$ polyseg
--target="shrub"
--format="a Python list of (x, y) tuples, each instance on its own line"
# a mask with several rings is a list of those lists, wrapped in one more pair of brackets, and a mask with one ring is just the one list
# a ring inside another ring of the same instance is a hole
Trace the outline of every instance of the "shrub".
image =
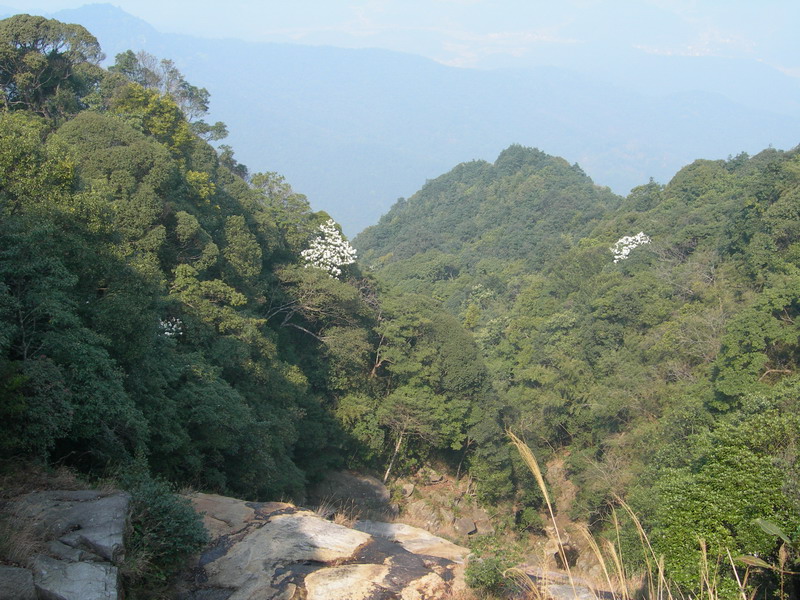
[(496, 556), (471, 560), (465, 572), (467, 586), (485, 592), (494, 594), (498, 594), (504, 590), (507, 586), (508, 582), (503, 572), (509, 567), (508, 561), (501, 557)]
[(129, 588), (134, 588), (132, 596), (136, 596), (136, 589), (144, 589), (164, 583), (181, 568), (189, 556), (199, 550), (209, 539), (201, 518), (194, 510), (189, 501), (175, 494), (171, 485), (164, 481), (151, 476), (146, 469), (137, 464), (130, 472), (120, 477), (120, 484), (132, 495), (131, 526), (128, 544), (129, 551), (124, 571)]
[(493, 596), (498, 596), (510, 591), (515, 581), (506, 575), (506, 571), (520, 562), (522, 557), (518, 547), (507, 535), (498, 534), (494, 535), (478, 536), (470, 540), (471, 557), (465, 572), (466, 582), (468, 586), (486, 595)]

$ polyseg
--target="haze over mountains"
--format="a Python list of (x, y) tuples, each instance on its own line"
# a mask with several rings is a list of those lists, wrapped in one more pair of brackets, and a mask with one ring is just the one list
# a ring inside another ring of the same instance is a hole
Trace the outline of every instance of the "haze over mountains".
[(616, 46), (565, 47), (549, 67), (484, 70), (450, 67), (422, 57), (390, 51), (221, 40), (161, 33), (143, 21), (107, 4), (97, 4), (50, 14), (61, 21), (80, 23), (96, 35), (109, 59), (129, 48), (172, 59), (193, 84), (207, 88), (212, 96), (211, 119), (226, 121), (237, 158), (253, 171), (277, 171), (310, 200), (314, 208), (328, 211), (351, 236), (378, 220), (398, 197), (412, 195), (423, 183), (466, 160), (492, 159), (512, 142), (535, 147), (577, 163), (598, 183), (623, 194), (652, 177), (664, 183), (683, 165), (696, 158), (723, 158), (743, 151), (754, 153), (765, 147), (791, 148), (800, 141), (800, 80), (762, 63), (736, 58), (671, 56), (645, 53), (621, 42)]

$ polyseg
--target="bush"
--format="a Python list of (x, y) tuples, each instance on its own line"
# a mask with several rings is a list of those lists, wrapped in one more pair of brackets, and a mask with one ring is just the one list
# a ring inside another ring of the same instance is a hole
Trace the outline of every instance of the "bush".
[(490, 596), (498, 596), (510, 591), (514, 582), (504, 575), (507, 570), (520, 562), (522, 557), (518, 547), (507, 535), (493, 535), (491, 536), (478, 536), (470, 541), (470, 548), (473, 554), (465, 571), (466, 582), (468, 586)]
[(538, 534), (544, 533), (544, 522), (538, 511), (533, 507), (528, 506), (518, 511), (515, 516), (515, 525), (517, 530), (521, 532), (528, 532)]
[[(154, 478), (141, 465), (135, 465), (131, 472), (120, 477), (120, 484), (132, 495), (131, 528), (128, 543), (129, 551), (124, 572), (129, 588), (146, 589), (152, 586), (163, 584), (183, 566), (188, 557), (210, 541), (201, 518), (194, 510), (189, 501), (175, 494), (170, 484), (162, 480)], [(137, 597), (134, 589), (132, 596)]]
[(470, 561), (465, 573), (467, 586), (485, 592), (495, 594), (501, 593), (507, 586), (508, 582), (504, 575), (504, 571), (510, 566), (507, 560), (497, 556), (481, 558)]

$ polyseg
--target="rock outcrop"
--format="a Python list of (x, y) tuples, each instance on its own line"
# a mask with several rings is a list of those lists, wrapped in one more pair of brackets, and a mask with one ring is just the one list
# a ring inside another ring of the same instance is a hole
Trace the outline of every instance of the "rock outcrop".
[[(0, 579), (7, 579), (0, 587), (0, 598), (37, 598), (41, 600), (116, 600), (118, 596), (118, 572), (116, 564), (124, 557), (123, 538), (128, 518), (129, 496), (121, 492), (110, 493), (88, 490), (76, 491), (52, 491), (31, 493), (14, 500), (10, 512), (21, 530), (28, 531), (39, 551), (32, 559), (30, 569), (4, 567)], [(15, 586), (12, 592), (6, 589), (6, 585)]]
[(358, 530), (367, 533), (374, 537), (385, 539), (399, 544), (408, 551), (415, 554), (433, 556), (445, 559), (460, 564), (464, 563), (467, 557), (468, 549), (436, 536), (425, 530), (401, 523), (386, 523), (365, 520), (357, 522), (353, 527)]
[[(313, 512), (285, 503), (251, 503), (217, 495), (197, 494), (190, 498), (196, 510), (202, 515), (212, 541), (185, 571), (175, 594), (183, 600), (431, 600), (447, 597), (464, 587), (463, 569), (468, 550), (423, 530), (403, 524), (361, 520), (351, 528), (326, 519)], [(123, 540), (127, 524), (130, 499), (126, 493), (91, 491), (52, 491), (27, 494), (14, 500), (9, 507), (21, 530), (28, 532), (33, 549), (27, 568), (0, 565), (0, 600), (117, 600), (120, 596), (117, 565), (125, 556)]]
[[(463, 584), (463, 572), (461, 563), (468, 551), (416, 528), (373, 522), (360, 523), (353, 529), (329, 521), (310, 511), (281, 503), (250, 503), (210, 494), (195, 494), (190, 499), (201, 515), (213, 539), (186, 577), (179, 596), (183, 600), (287, 600), (303, 598), (310, 600), (363, 600), (376, 599), (426, 600), (444, 597)], [(426, 541), (414, 543), (415, 534)]]

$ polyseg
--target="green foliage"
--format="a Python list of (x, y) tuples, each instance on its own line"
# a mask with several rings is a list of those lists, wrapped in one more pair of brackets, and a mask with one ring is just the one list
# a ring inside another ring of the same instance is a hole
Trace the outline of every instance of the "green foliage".
[(527, 531), (539, 534), (544, 533), (544, 521), (538, 511), (539, 510), (529, 506), (522, 509), (517, 515), (515, 525), (519, 531)]
[(186, 559), (208, 543), (209, 539), (200, 515), (196, 513), (188, 500), (177, 495), (169, 484), (148, 474), (145, 466), (140, 463), (133, 463), (128, 471), (119, 476), (120, 484), (131, 496), (130, 534), (128, 538), (129, 556), (125, 559), (129, 565), (136, 564), (122, 571), (127, 576), (126, 586), (133, 597), (147, 597), (154, 587), (162, 584), (184, 566)]
[(137, 129), (154, 138), (159, 142), (167, 146), (175, 157), (184, 157), (192, 143), (193, 137), (190, 127), (177, 104), (168, 97), (162, 96), (156, 91), (143, 88), (135, 84), (130, 84), (121, 89), (112, 101), (112, 111), (122, 116)]
[[(49, 120), (21, 111), (0, 113), (0, 367), (1, 414), (8, 430), (0, 449), (4, 456), (32, 455), (95, 470), (126, 463), (134, 453), (147, 457), (151, 471), (174, 481), (254, 499), (301, 494), (307, 479), (338, 460), (345, 436), (333, 416), (334, 392), (349, 381), (363, 388), (371, 342), (371, 314), (353, 285), (318, 277), (303, 267), (299, 253), (324, 216), (312, 213), (306, 201), (281, 187), (250, 186), (227, 169), (239, 167), (195, 136), (187, 120), (207, 108), (207, 92), (188, 85), (169, 61), (150, 65), (148, 57), (124, 55), (93, 91), (91, 109)], [(59, 27), (32, 19), (34, 26)]]
[(507, 539), (496, 536), (481, 536), (471, 541), (470, 546), (472, 556), (465, 571), (466, 583), (470, 587), (486, 594), (503, 594), (513, 590), (513, 580), (506, 576), (506, 570), (519, 563), (521, 556), (517, 548), (509, 544)]
[(0, 214), (6, 216), (20, 211), (24, 202), (26, 211), (38, 206), (46, 210), (64, 194), (71, 190), (74, 179), (74, 165), (65, 155), (61, 148), (44, 145), (48, 130), (48, 125), (44, 120), (22, 112), (9, 113), (5, 112), (0, 115), (0, 207)]
[[(534, 149), (511, 146), (493, 162), (463, 163), (399, 204), (354, 242), (372, 273), (352, 264), (340, 279), (304, 266), (302, 255), (329, 216), (318, 212), (277, 173), (248, 174), (227, 146), (216, 150), (200, 138), (220, 129), (194, 120), (208, 108), (207, 91), (189, 85), (171, 62), (127, 52), (108, 73), (99, 68), (97, 42), (82, 28), (22, 15), (0, 22), (0, 79), (5, 107), (0, 115), (0, 417), (5, 425), (0, 451), (5, 457), (35, 456), (93, 470), (125, 465), (136, 455), (159, 477), (214, 491), (264, 499), (297, 495), (326, 468), (346, 462), (381, 468), (387, 476), (435, 458), (467, 467), (484, 503), (510, 499), (522, 509), (519, 527), (534, 528), (541, 499), (533, 494), (529, 472), (510, 454), (503, 430), (510, 428), (531, 443), (538, 456), (556, 452), (579, 490), (570, 512), (602, 531), (617, 497), (631, 500), (675, 579), (692, 592), (701, 536), (711, 549), (775, 558), (781, 543), (756, 523), (772, 522), (795, 547), (800, 530), (800, 474), (796, 465), (798, 338), (800, 153), (773, 151), (687, 165), (666, 186), (650, 181), (622, 199), (593, 184), (578, 166)], [(490, 551), (469, 575), (478, 586), (496, 587), (507, 559)], [(163, 484), (142, 474), (141, 492), (160, 520), (172, 509)], [(618, 239), (642, 232), (652, 240), (615, 263), (611, 249)], [(192, 536), (156, 551), (166, 559), (193, 546)]]
[[(798, 187), (797, 152), (768, 152), (724, 161), (698, 161), (681, 170), (666, 187), (653, 182), (633, 190), (626, 200), (606, 199), (572, 168), (537, 151), (512, 146), (494, 164), (468, 163), (433, 181), (411, 199), (399, 202), (381, 222), (354, 240), (362, 255), (395, 288), (433, 297), (470, 329), (480, 346), (492, 388), (486, 411), (475, 410), (470, 471), (480, 484), (478, 493), (489, 502), (515, 493), (524, 506), (525, 470), (506, 467), (497, 440), (504, 426), (522, 434), (542, 451), (568, 455), (569, 478), (579, 489), (570, 513), (602, 530), (616, 498), (631, 498), (675, 579), (689, 590), (696, 589), (701, 537), (713, 555), (724, 550), (774, 557), (777, 547), (753, 522), (765, 518), (794, 532), (800, 508), (792, 497), (798, 478), (792, 460), (796, 426), (765, 405), (754, 411), (753, 398), (780, 395), (784, 414), (796, 414), (798, 402), (785, 392), (798, 373), (796, 196)], [(643, 231), (653, 241), (614, 264), (611, 249), (617, 239)], [(721, 588), (736, 590), (731, 572), (723, 570)], [(762, 577), (750, 580), (772, 590), (776, 584)], [(771, 430), (776, 434), (768, 443), (756, 443)], [(576, 196), (565, 201), (560, 195), (567, 189)], [(632, 527), (622, 538), (638, 539)]]
[(509, 587), (509, 583), (504, 575), (505, 570), (512, 566), (510, 562), (499, 557), (494, 556), (481, 559), (474, 560), (469, 563), (465, 572), (466, 582), (469, 587), (484, 592), (495, 594), (499, 594)]
[(21, 109), (36, 112), (46, 117), (62, 117), (76, 113), (83, 107), (81, 100), (93, 89), (103, 74), (98, 64), (103, 57), (96, 39), (81, 25), (62, 23), (56, 20), (42, 17), (21, 14), (0, 21), (0, 92), (5, 109)]

